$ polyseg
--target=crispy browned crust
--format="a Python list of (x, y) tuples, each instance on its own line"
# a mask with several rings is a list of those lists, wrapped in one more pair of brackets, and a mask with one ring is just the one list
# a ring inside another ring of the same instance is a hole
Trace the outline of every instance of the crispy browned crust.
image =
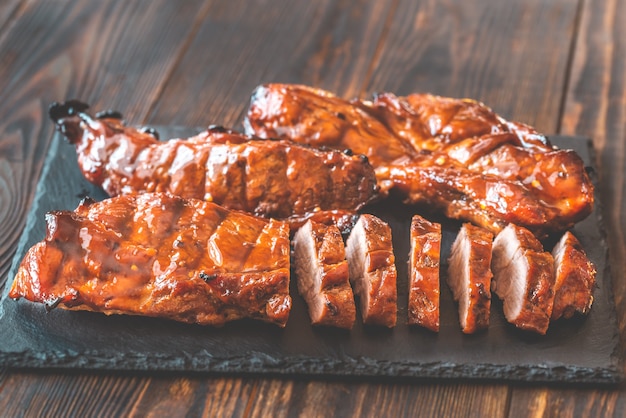
[(221, 325), (229, 321), (242, 318), (253, 318), (285, 326), (291, 307), (289, 292), (289, 232), (287, 224), (279, 221), (259, 219), (237, 211), (229, 211), (209, 202), (185, 199), (162, 193), (127, 195), (98, 202), (84, 202), (74, 211), (58, 211), (47, 214), (47, 237), (28, 251), (20, 266), (8, 296), (46, 304), (47, 307), (97, 311), (107, 314), (125, 314), (151, 316), (204, 325)]
[(595, 286), (596, 269), (587, 256), (579, 241), (569, 230), (563, 236), (552, 252), (555, 264), (555, 282), (554, 291), (555, 297), (551, 320), (562, 318), (570, 318), (577, 313), (583, 315), (589, 314), (593, 301), (593, 293)]
[(409, 324), (422, 326), (435, 332), (439, 332), (440, 324), (440, 272), (441, 224), (432, 223), (418, 215), (414, 215), (412, 219), (410, 233), (409, 275), (408, 320)]
[[(353, 326), (356, 316), (356, 310), (353, 292), (350, 285), (348, 264), (346, 260), (344, 243), (339, 229), (332, 225), (326, 225), (315, 222), (309, 221), (295, 234), (293, 242), (294, 250), (294, 262), (297, 275), (297, 283), (299, 292), (308, 304), (310, 317), (313, 325), (323, 325), (349, 329)], [(319, 283), (315, 280), (314, 275), (318, 275), (321, 279)], [(315, 308), (321, 305), (321, 309)], [(310, 249), (313, 253), (311, 258)]]
[(541, 236), (553, 231), (563, 231), (587, 216), (593, 207), (593, 187), (579, 156), (571, 150), (559, 150), (552, 147), (545, 137), (526, 125), (505, 120), (483, 104), (470, 99), (454, 99), (418, 93), (401, 98), (389, 93), (378, 94), (372, 101), (355, 100), (347, 101), (322, 90), (300, 85), (269, 84), (258, 87), (254, 92), (245, 123), (246, 131), (266, 138), (279, 137), (317, 146), (328, 146), (340, 149), (349, 148), (354, 152), (367, 155), (374, 168), (382, 194), (395, 190), (404, 195), (408, 203), (424, 203), (443, 211), (448, 217), (466, 220), (497, 233), (510, 222), (526, 227)]

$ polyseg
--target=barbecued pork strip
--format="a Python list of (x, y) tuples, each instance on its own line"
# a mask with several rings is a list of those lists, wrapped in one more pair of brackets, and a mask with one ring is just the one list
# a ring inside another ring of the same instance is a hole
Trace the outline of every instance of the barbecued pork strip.
[(408, 309), (408, 323), (421, 326), (438, 333), (440, 326), (440, 272), (441, 224), (433, 223), (418, 215), (414, 215), (411, 222), (410, 233), (409, 278)]
[(334, 150), (322, 150), (285, 140), (262, 140), (219, 127), (213, 127), (191, 138), (159, 141), (149, 133), (127, 126), (109, 114), (99, 119), (86, 114), (87, 105), (74, 101), (60, 104), (56, 103), (50, 107), (50, 115), (57, 127), (76, 148), (79, 166), (87, 180), (103, 188), (110, 196), (138, 192), (167, 192), (184, 197), (211, 201), (227, 208), (245, 211), (258, 216), (282, 219), (299, 218), (314, 212), (334, 211), (354, 212), (375, 198), (377, 188), (374, 170), (364, 157)]
[(260, 219), (237, 211), (230, 211), (209, 202), (182, 198), (162, 193), (136, 195), (124, 195), (99, 202), (85, 201), (74, 211), (57, 211), (46, 214), (47, 232), (45, 239), (31, 248), (22, 261), (9, 293), (10, 298), (21, 298), (45, 304), (47, 308), (61, 307), (66, 309), (95, 311), (107, 314), (127, 314), (164, 318), (190, 323), (221, 326), (226, 322), (242, 318), (253, 318), (285, 327), (291, 308), (289, 290), (290, 268), (290, 249), (288, 225), (280, 221)]
[(458, 302), (459, 318), (461, 328), (464, 334), (471, 334), (483, 329), (488, 328), (490, 320), (491, 294), (491, 280), (493, 276), (490, 267), (491, 261), (493, 236), (489, 231), (465, 222), (461, 228), (453, 244), (450, 255), (447, 282), (452, 291), (454, 300)]
[(326, 91), (301, 85), (267, 84), (258, 87), (253, 94), (245, 122), (246, 132), (267, 138), (278, 137), (312, 145), (346, 149), (366, 155), (374, 167), (382, 195), (396, 189), (408, 202), (430, 205), (444, 212), (448, 217), (469, 221), (497, 233), (510, 222), (529, 228), (539, 237), (555, 231), (563, 231), (587, 216), (593, 208), (593, 187), (580, 158), (574, 151), (555, 149), (545, 137), (526, 125), (505, 120), (483, 104), (470, 99), (455, 99), (418, 93), (401, 98), (389, 93), (378, 94), (372, 101), (358, 100), (346, 101)]
[(492, 289), (503, 302), (503, 308), (506, 319), (518, 328), (543, 334), (547, 332), (554, 302), (554, 261), (552, 255), (544, 250), (542, 245), (531, 232), (524, 228), (511, 224), (501, 231), (494, 240), (492, 259), (492, 269), (494, 276), (492, 284)]
[(352, 328), (356, 317), (356, 310), (353, 292), (349, 280), (349, 270), (345, 255), (344, 243), (339, 229), (334, 225), (329, 226), (308, 220), (296, 233), (292, 241), (294, 249), (294, 262), (297, 279), (298, 291), (307, 303), (312, 324), (330, 326), (348, 329)]
[(596, 270), (593, 264), (588, 258), (579, 241), (571, 232), (567, 231), (552, 250), (552, 254), (554, 259), (555, 281), (554, 291), (555, 297), (551, 320), (562, 318), (570, 318), (576, 313), (584, 315), (589, 314), (593, 301), (593, 293), (595, 285)]
[(346, 253), (350, 274), (350, 281), (356, 294), (360, 300), (360, 308), (364, 324), (388, 326), (390, 328), (396, 326), (397, 316), (397, 274), (392, 244), (391, 227), (380, 219), (371, 214), (361, 214), (346, 242)]

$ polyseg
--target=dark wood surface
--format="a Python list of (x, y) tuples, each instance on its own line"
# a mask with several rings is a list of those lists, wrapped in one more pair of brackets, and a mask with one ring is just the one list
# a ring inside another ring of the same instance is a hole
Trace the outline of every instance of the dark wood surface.
[[(277, 81), (306, 83), (329, 89), (347, 98), (387, 90), (402, 94), (422, 90), (452, 96), (467, 96), (482, 100), (506, 117), (535, 125), (542, 132), (592, 136), (596, 150), (602, 212), (607, 231), (620, 330), (626, 323), (626, 261), (625, 215), (626, 73), (626, 0), (433, 1), (323, 1), (293, 0), (289, 1), (5, 0), (0, 3), (0, 283), (5, 282), (53, 133), (45, 111), (50, 102), (78, 96), (98, 109), (111, 107), (122, 111), (131, 123), (239, 126), (251, 91), (259, 83)], [(0, 370), (0, 416), (266, 416), (623, 416), (626, 408), (626, 388), (563, 387), (477, 382), (382, 383), (253, 377), (194, 377), (97, 373), (24, 372)]]

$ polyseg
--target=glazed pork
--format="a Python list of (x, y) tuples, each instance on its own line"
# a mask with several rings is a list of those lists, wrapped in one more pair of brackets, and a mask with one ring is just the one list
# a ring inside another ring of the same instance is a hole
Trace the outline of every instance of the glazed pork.
[(110, 196), (138, 192), (168, 192), (183, 197), (211, 201), (227, 208), (245, 211), (258, 216), (281, 219), (302, 218), (327, 211), (334, 211), (326, 218), (340, 218), (347, 212), (354, 212), (375, 197), (377, 188), (373, 169), (363, 156), (348, 154), (334, 150), (321, 150), (284, 140), (261, 140), (219, 127), (213, 127), (191, 138), (160, 141), (149, 132), (122, 125), (119, 114), (106, 114), (99, 118), (87, 114), (87, 105), (76, 101), (52, 104), (49, 112), (59, 131), (76, 147), (79, 166), (87, 180), (103, 188)]
[(489, 231), (465, 222), (461, 228), (453, 244), (450, 255), (447, 282), (453, 294), (454, 301), (458, 302), (459, 318), (460, 325), (463, 333), (470, 334), (488, 328), (490, 320), (491, 294), (491, 284), (492, 274), (490, 266), (491, 261), (493, 236)]
[(44, 240), (33, 246), (24, 257), (8, 296), (45, 304), (47, 308), (96, 311), (108, 314), (128, 314), (163, 318), (190, 323), (219, 326), (229, 321), (244, 318), (257, 319), (285, 327), (291, 307), (289, 291), (290, 269), (290, 249), (288, 225), (280, 221), (260, 219), (237, 211), (230, 211), (209, 202), (178, 197), (162, 193), (148, 193), (137, 195), (124, 195), (99, 202), (83, 201), (75, 211), (57, 211), (46, 214), (47, 234)]
[(410, 233), (409, 278), (408, 309), (408, 323), (412, 325), (418, 325), (435, 332), (439, 332), (440, 324), (440, 255), (442, 234), (440, 224), (431, 222), (418, 215), (414, 215), (411, 222)]
[(244, 125), (247, 133), (266, 138), (280, 137), (312, 145), (346, 149), (366, 155), (374, 167), (382, 195), (396, 190), (410, 204), (424, 204), (442, 211), (449, 217), (469, 221), (497, 233), (510, 222), (529, 228), (540, 236), (556, 231), (563, 231), (587, 216), (593, 207), (593, 187), (580, 158), (574, 151), (555, 149), (545, 137), (526, 125), (505, 120), (483, 104), (473, 100), (448, 98), (425, 94), (412, 94), (402, 98), (389, 93), (376, 95), (372, 101), (358, 100), (346, 101), (322, 90), (300, 85), (270, 84), (258, 87), (253, 95)]
[(356, 317), (356, 310), (353, 292), (349, 280), (349, 270), (345, 255), (344, 243), (339, 229), (333, 225), (326, 225), (311, 221), (307, 221), (295, 234), (292, 242), (294, 250), (294, 264), (297, 277), (297, 285), (299, 293), (303, 297), (307, 304), (312, 325), (322, 325), (348, 329), (352, 328)]
[(346, 256), (348, 261), (350, 278), (355, 294), (360, 298), (360, 310), (365, 324), (385, 326), (391, 328), (396, 325), (397, 317), (397, 273), (395, 265), (395, 257), (393, 251), (391, 229), (388, 224), (373, 215), (365, 214), (360, 216), (346, 242)]
[(503, 308), (506, 319), (520, 329), (532, 331), (544, 335), (547, 331), (553, 310), (554, 298), (554, 285), (555, 281), (553, 257), (549, 252), (545, 252), (542, 245), (531, 232), (524, 228), (511, 224), (501, 231), (494, 240), (492, 259), (492, 269), (494, 277), (492, 285), (492, 289), (503, 302)]
[(587, 256), (579, 241), (571, 232), (567, 231), (559, 241), (552, 251), (554, 260), (555, 280), (554, 292), (555, 296), (551, 319), (570, 318), (576, 313), (583, 315), (589, 314), (593, 301), (593, 292), (595, 285), (596, 269)]

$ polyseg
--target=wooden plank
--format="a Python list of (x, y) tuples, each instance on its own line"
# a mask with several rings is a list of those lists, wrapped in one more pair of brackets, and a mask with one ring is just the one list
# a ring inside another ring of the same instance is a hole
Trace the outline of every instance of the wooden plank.
[(339, 416), (344, 417), (418, 416), (423, 417), (454, 416), (472, 417), (501, 416), (506, 407), (506, 397), (501, 395), (502, 390), (507, 390), (501, 385), (479, 385), (469, 386), (452, 384), (363, 383), (328, 381), (296, 381), (270, 380), (260, 385), (250, 412), (251, 417), (271, 416), (276, 417), (291, 416), (314, 417)]
[(547, 134), (556, 132), (572, 36), (574, 32), (577, 3), (569, 0), (536, 0), (521, 2), (506, 2), (496, 1), (470, 2), (454, 0), (417, 2), (401, 1), (390, 27), (388, 36), (382, 47), (378, 63), (366, 88), (367, 92), (388, 91), (404, 94), (415, 92), (427, 92), (454, 97), (470, 97), (484, 102), (505, 117), (531, 124)]
[(186, 53), (177, 67), (150, 117), (151, 122), (157, 124), (177, 124), (190, 126), (216, 124), (233, 127), (242, 120), (242, 114), (247, 107), (251, 93), (258, 84), (269, 82), (305, 83), (328, 89), (347, 96), (357, 95), (366, 77), (390, 3), (365, 0), (356, 2), (329, 0), (311, 2), (307, 0), (284, 0), (271, 2), (271, 8), (267, 3), (238, 0), (226, 2), (215, 2)]
[(142, 417), (151, 416), (166, 416), (170, 417), (183, 416), (204, 416), (208, 417), (227, 416), (243, 416), (248, 400), (256, 383), (255, 379), (221, 378), (153, 377), (135, 402), (130, 405), (123, 415), (129, 415)]
[(516, 417), (622, 417), (626, 408), (626, 398), (623, 390), (595, 390), (591, 388), (581, 389), (559, 389), (524, 387), (519, 387), (514, 390), (511, 400), (509, 416)]
[(19, 5), (25, 1), (23, 0), (4, 0), (0, 5), (0, 43), (3, 34), (6, 33), (11, 22), (16, 20), (20, 16)]
[[(626, 168), (624, 164), (626, 157), (626, 29), (623, 24), (626, 20), (626, 2), (617, 0), (583, 1), (578, 33), (561, 125), (561, 133), (587, 136), (593, 139), (596, 151), (599, 182), (597, 193), (602, 203), (602, 213), (606, 229), (617, 314), (621, 333), (621, 347), (624, 343), (626, 317), (626, 284), (623, 279), (626, 268), (626, 246), (624, 236), (626, 217), (624, 210), (626, 206)], [(512, 392), (510, 416), (591, 416), (622, 416), (626, 406), (626, 393), (623, 388), (611, 389), (588, 389), (517, 388)]]

